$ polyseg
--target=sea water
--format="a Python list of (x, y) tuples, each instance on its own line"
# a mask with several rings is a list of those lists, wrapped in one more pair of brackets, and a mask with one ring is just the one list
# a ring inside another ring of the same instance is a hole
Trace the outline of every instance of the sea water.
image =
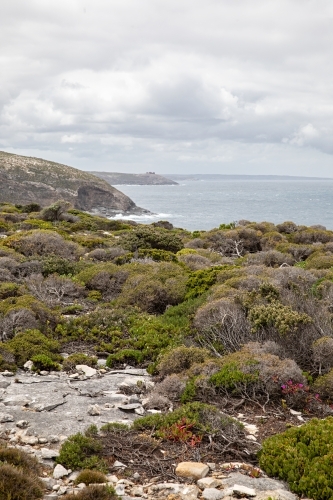
[(190, 230), (207, 230), (217, 227), (222, 223), (229, 223), (244, 219), (252, 221), (268, 221), (276, 224), (289, 220), (301, 225), (314, 225), (319, 224), (333, 230), (333, 180), (191, 180), (186, 180), (177, 185), (164, 185), (160, 186), (144, 185), (121, 185), (115, 187), (127, 195), (139, 206), (151, 211), (154, 215), (132, 216), (125, 217), (120, 213), (114, 218), (123, 219), (127, 218), (142, 223), (150, 223), (160, 220), (169, 220), (174, 226)]

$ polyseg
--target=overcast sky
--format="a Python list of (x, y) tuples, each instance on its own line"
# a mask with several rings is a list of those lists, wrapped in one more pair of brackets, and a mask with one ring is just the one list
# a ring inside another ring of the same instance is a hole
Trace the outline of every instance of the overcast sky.
[(318, 176), (333, 176), (333, 0), (21, 0), (2, 0), (0, 8), (0, 150), (49, 159), (87, 170), (103, 170), (124, 172), (189, 173), (280, 174)]

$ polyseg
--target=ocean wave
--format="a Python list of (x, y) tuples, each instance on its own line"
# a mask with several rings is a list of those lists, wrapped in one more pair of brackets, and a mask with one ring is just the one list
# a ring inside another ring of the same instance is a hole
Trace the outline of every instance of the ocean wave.
[(172, 216), (172, 214), (160, 213), (156, 214), (128, 215), (124, 215), (120, 213), (112, 217), (109, 217), (109, 219), (118, 220), (129, 220), (140, 221), (161, 220), (161, 218), (173, 217)]

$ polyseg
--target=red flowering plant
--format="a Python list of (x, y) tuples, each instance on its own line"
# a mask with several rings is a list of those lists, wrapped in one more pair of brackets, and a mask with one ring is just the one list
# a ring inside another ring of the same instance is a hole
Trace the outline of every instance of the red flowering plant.
[(281, 385), (281, 391), (287, 406), (293, 408), (302, 410), (309, 413), (315, 410), (315, 408), (318, 409), (318, 404), (321, 406), (322, 402), (318, 394), (314, 394), (310, 392), (310, 387), (301, 383), (296, 383), (289, 379), (285, 384)]
[(173, 424), (167, 427), (162, 428), (158, 432), (159, 437), (163, 439), (168, 440), (175, 442), (182, 442), (194, 447), (202, 442), (202, 436), (195, 434), (194, 429), (194, 424), (188, 419), (184, 417), (180, 421)]

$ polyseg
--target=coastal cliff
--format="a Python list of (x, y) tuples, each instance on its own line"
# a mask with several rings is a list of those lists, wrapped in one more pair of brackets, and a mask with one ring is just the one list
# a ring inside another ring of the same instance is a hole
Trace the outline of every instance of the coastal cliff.
[(111, 215), (115, 213), (142, 213), (146, 211), (138, 206), (127, 196), (102, 179), (91, 174), (69, 166), (42, 159), (17, 155), (4, 152), (0, 152), (0, 181), (1, 185), (0, 196), (0, 202), (8, 202), (16, 204), (27, 204), (35, 202), (43, 206), (49, 205), (60, 199), (68, 201), (76, 208), (95, 213), (102, 213), (106, 215)]

